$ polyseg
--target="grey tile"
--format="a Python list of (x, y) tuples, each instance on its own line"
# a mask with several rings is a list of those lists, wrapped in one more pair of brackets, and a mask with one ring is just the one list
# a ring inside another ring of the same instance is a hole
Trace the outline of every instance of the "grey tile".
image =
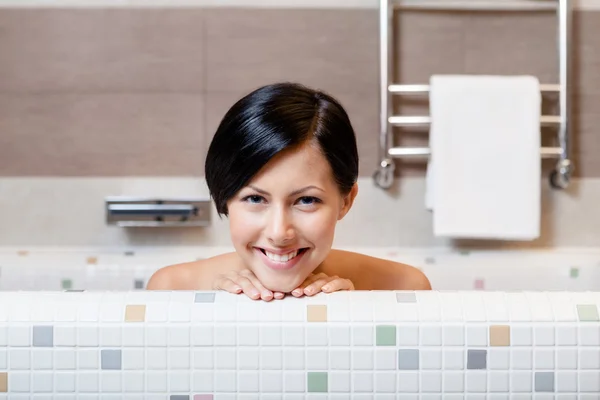
[(61, 94), (0, 95), (0, 170), (3, 175), (74, 176), (197, 176), (203, 174), (203, 163), (199, 161), (204, 153), (203, 118), (204, 95), (163, 93), (151, 94), (104, 93), (98, 94)]
[(101, 352), (101, 370), (122, 370), (122, 351), (119, 349), (102, 349)]
[(398, 352), (398, 368), (401, 370), (418, 370), (420, 365), (419, 358), (419, 349), (400, 349)]
[(196, 293), (195, 296), (195, 303), (214, 303), (215, 299), (215, 293)]
[(333, 95), (345, 91), (364, 93), (377, 88), (378, 60), (378, 15), (376, 10), (272, 9), (211, 9), (206, 12), (206, 70), (208, 91), (250, 91), (258, 86), (277, 81), (296, 81), (330, 91)]
[(53, 326), (33, 326), (33, 338), (32, 343), (34, 347), (51, 347), (54, 345), (53, 340)]
[(469, 349), (467, 355), (467, 369), (487, 369), (487, 350), (483, 350)]
[(398, 303), (416, 303), (416, 293), (412, 292), (399, 292), (397, 293), (396, 294), (396, 299)]
[(171, 395), (169, 399), (172, 400), (190, 400), (190, 396), (188, 395)]
[(535, 392), (555, 392), (554, 383), (555, 379), (554, 376), (554, 372), (535, 372), (535, 377), (534, 379), (535, 383), (534, 388), (535, 386)]
[(0, 14), (0, 48), (4, 49), (0, 62), (0, 90), (22, 92), (40, 91), (51, 92), (176, 92), (201, 92), (204, 88), (204, 12), (201, 8), (171, 9), (84, 9), (67, 8), (63, 9), (38, 9), (34, 10), (4, 9)]
[(144, 287), (144, 281), (139, 279), (136, 279), (134, 282), (134, 288), (137, 289), (143, 289)]

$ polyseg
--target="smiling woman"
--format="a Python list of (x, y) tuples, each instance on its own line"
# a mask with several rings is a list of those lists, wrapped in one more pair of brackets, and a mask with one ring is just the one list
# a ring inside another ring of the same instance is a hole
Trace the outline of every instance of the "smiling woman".
[(355, 134), (348, 115), (340, 103), (328, 94), (294, 83), (278, 83), (259, 88), (236, 102), (223, 118), (210, 145), (205, 164), (206, 180), (218, 213), (229, 218), (231, 239), (236, 252), (205, 260), (165, 267), (156, 272), (148, 283), (148, 289), (225, 290), (267, 300), (283, 298), (287, 293), (297, 296), (342, 290), (401, 290), (430, 289), (429, 281), (417, 268), (355, 253), (332, 250), (336, 225), (350, 210), (358, 191), (357, 180), (359, 162)]

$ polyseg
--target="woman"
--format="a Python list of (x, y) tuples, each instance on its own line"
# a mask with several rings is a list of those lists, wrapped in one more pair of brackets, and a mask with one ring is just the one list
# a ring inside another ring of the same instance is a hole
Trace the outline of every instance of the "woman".
[(169, 266), (158, 270), (149, 281), (147, 289), (154, 290), (223, 290), (265, 300), (280, 299), (289, 294), (297, 297), (344, 290), (410, 290), (431, 289), (429, 281), (420, 270), (407, 265), (355, 253), (331, 249), (336, 225), (350, 210), (358, 191), (357, 181), (359, 164), (355, 134), (347, 113), (337, 100), (324, 93), (294, 83), (278, 83), (259, 88), (238, 101), (224, 116), (208, 150), (205, 167), (206, 181), (219, 216), (226, 215), (229, 220), (231, 237), (235, 252), (203, 260)]

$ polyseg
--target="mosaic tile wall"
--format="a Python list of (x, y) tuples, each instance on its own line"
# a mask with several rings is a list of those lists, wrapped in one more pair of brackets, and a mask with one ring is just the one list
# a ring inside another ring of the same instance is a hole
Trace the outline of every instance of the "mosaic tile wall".
[[(352, 250), (373, 256), (414, 265), (424, 271), (436, 290), (526, 290), (600, 291), (600, 250), (582, 249), (538, 251), (455, 251), (428, 249), (367, 248)], [(152, 274), (158, 269), (167, 265), (209, 257), (231, 251), (227, 248), (207, 248), (109, 250), (97, 249), (56, 248), (50, 249), (16, 249), (0, 248), (0, 291), (15, 290), (143, 290)]]
[(600, 395), (600, 292), (488, 292), (462, 291), (400, 292), (345, 292), (300, 299), (291, 298), (267, 303), (221, 292), (74, 292), (0, 292), (0, 399), (232, 400), (237, 399), (492, 399), (598, 399)]

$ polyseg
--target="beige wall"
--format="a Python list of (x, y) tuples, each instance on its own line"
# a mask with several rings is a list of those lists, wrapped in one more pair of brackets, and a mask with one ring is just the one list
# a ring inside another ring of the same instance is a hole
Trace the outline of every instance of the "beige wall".
[[(377, 10), (191, 9), (0, 9), (0, 176), (202, 176), (204, 153), (211, 136), (223, 113), (236, 99), (259, 85), (281, 80), (293, 80), (327, 90), (341, 99), (349, 110), (358, 134), (362, 176), (370, 176), (377, 161), (378, 105), (378, 22)], [(402, 11), (397, 17), (397, 81), (405, 83), (425, 83), (432, 73), (461, 73), (536, 74), (544, 84), (557, 82), (556, 23), (553, 13), (467, 13)], [(600, 147), (600, 136), (594, 133), (600, 122), (600, 113), (596, 105), (600, 99), (600, 57), (595, 44), (600, 31), (600, 12), (580, 11), (575, 13), (574, 154), (578, 177), (600, 177), (600, 163), (595, 156)], [(423, 134), (406, 133), (397, 135), (402, 145), (427, 142)], [(404, 113), (427, 113), (426, 107), (403, 102), (397, 111)], [(423, 163), (399, 166), (400, 173), (422, 175)]]

